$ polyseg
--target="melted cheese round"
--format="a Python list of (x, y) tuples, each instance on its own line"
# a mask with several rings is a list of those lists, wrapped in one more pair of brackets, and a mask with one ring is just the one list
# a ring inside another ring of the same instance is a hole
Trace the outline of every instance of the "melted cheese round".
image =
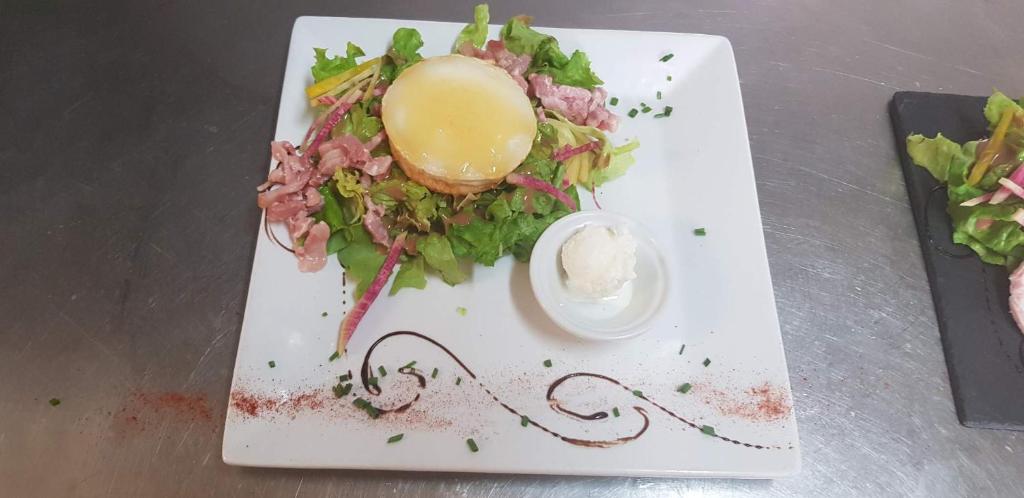
[(523, 161), (531, 148), (537, 127), (535, 113), (525, 93), (505, 71), (487, 62), (459, 55), (448, 55), (427, 59), (406, 69), (387, 90), (382, 103), (382, 118), (392, 150), (404, 170), (412, 176), (421, 172), (442, 182), (475, 184), (499, 180), (512, 171)]

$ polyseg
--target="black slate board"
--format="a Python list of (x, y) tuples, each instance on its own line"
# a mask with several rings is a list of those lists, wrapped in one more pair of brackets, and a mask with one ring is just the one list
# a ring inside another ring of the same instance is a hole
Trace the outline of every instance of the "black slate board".
[(943, 135), (959, 143), (987, 137), (987, 123), (982, 113), (987, 98), (915, 92), (899, 92), (894, 95), (890, 109), (897, 146), (929, 280), (958, 417), (963, 426), (978, 428), (1024, 430), (1024, 338), (1008, 312), (1008, 271), (1002, 267), (984, 264), (967, 246), (952, 243), (950, 221), (945, 209), (947, 201), (945, 189), (925, 170), (914, 165), (906, 152), (905, 139), (909, 134), (920, 133), (930, 137), (941, 131)]

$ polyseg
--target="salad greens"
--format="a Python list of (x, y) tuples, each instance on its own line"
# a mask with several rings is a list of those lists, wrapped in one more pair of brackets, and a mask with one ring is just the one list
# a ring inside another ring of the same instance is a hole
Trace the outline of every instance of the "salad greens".
[(502, 29), (500, 35), (508, 50), (518, 55), (526, 54), (532, 57), (530, 71), (550, 75), (555, 83), (588, 89), (592, 89), (603, 83), (591, 69), (589, 59), (583, 51), (575, 50), (571, 56), (567, 56), (561, 51), (557, 39), (534, 30), (530, 26), (532, 18), (525, 16), (517, 16), (509, 20)]
[[(531, 28), (531, 18), (518, 15), (503, 25), (498, 40), (488, 41), (489, 7), (484, 4), (475, 7), (472, 20), (454, 38), (455, 52), (493, 63), (523, 88), (535, 85), (527, 94), (538, 113), (537, 128), (530, 151), (520, 165), (492, 189), (462, 196), (435, 192), (408, 177), (394, 161), (381, 116), (384, 94), (404, 70), (423, 60), (424, 39), (415, 28), (397, 28), (385, 55), (360, 61), (366, 55), (360, 47), (348, 41), (344, 56), (316, 47), (311, 72), (314, 81), (304, 92), (317, 116), (304, 139), (296, 146), (284, 141), (272, 143), (272, 152), (279, 163), (259, 192), (258, 205), (267, 209), (267, 220), (286, 222), (301, 271), (316, 271), (324, 266), (324, 254), (336, 256), (355, 286), (356, 303), (340, 324), (337, 354), (341, 354), (360, 321), (390, 279), (391, 296), (406, 288), (425, 289), (429, 272), (452, 286), (468, 280), (473, 264), (492, 265), (508, 253), (522, 262), (528, 260), (536, 241), (548, 226), (576, 209), (580, 202), (579, 187), (591, 190), (624, 174), (634, 163), (632, 152), (640, 145), (636, 140), (615, 146), (603, 130), (614, 129), (617, 120), (604, 106), (605, 93), (587, 55), (578, 49), (567, 55), (554, 37)], [(587, 112), (581, 116), (572, 108), (585, 98)], [(543, 99), (536, 97), (538, 81), (546, 87)], [(1001, 165), (995, 165), (989, 175), (1008, 173)], [(369, 411), (373, 406), (359, 399), (356, 403)], [(949, 164), (940, 173), (949, 178)], [(642, 103), (644, 113), (653, 109)], [(279, 184), (289, 187), (269, 190)]]
[(453, 52), (457, 52), (459, 47), (468, 41), (474, 46), (478, 48), (482, 47), (485, 43), (488, 35), (489, 9), (488, 4), (479, 4), (474, 9), (474, 22), (464, 27), (455, 40), (453, 47)]
[(1012, 182), (1011, 186), (1019, 183), (1024, 171), (1018, 172), (1024, 159), (1024, 110), (1019, 103), (996, 91), (988, 100), (984, 110), (992, 135), (989, 139), (958, 144), (940, 134), (931, 139), (915, 133), (907, 138), (907, 150), (915, 164), (926, 169), (939, 181), (946, 185), (949, 199), (947, 210), (952, 218), (954, 242), (969, 245), (986, 263), (1016, 267), (1024, 258), (1024, 233), (1018, 220), (1024, 221), (1024, 200), (1001, 183)]
[(329, 59), (326, 55), (326, 49), (320, 48), (314, 48), (315, 58), (315, 63), (311, 69), (312, 74), (315, 82), (319, 82), (332, 76), (338, 75), (349, 69), (355, 68), (357, 66), (355, 59), (365, 55), (362, 49), (350, 42), (347, 44), (346, 57), (336, 56)]
[[(491, 266), (502, 256), (509, 253), (526, 262), (537, 239), (548, 226), (571, 211), (549, 194), (505, 183), (483, 193), (458, 196), (436, 193), (409, 179), (399, 168), (392, 168), (388, 176), (367, 184), (357, 169), (339, 169), (331, 179), (318, 189), (325, 202), (313, 218), (327, 223), (331, 233), (327, 246), (328, 254), (335, 254), (350, 278), (357, 283), (355, 298), (362, 297), (385, 261), (385, 255), (361, 223), (368, 210), (365, 199), (384, 209), (383, 218), (392, 237), (401, 232), (408, 233), (399, 266), (389, 292), (391, 296), (405, 288), (424, 289), (428, 272), (435, 273), (451, 286), (466, 281), (470, 262)], [(540, 122), (532, 150), (517, 172), (547, 181), (566, 193), (579, 204), (578, 184), (590, 189), (623, 175), (634, 162), (631, 152), (639, 146), (637, 140), (615, 147), (601, 129), (575, 124), (550, 109), (547, 122)], [(338, 97), (361, 87), (367, 78), (385, 83), (393, 81), (404, 69), (421, 60), (422, 37), (416, 29), (400, 28), (392, 35), (392, 43), (385, 56), (359, 64), (356, 59), (365, 55), (361, 48), (348, 42), (345, 56), (329, 57), (326, 49), (314, 48), (313, 86), (306, 90), (311, 103), (323, 109), (330, 105), (316, 100), (324, 95)], [(555, 38), (532, 29), (529, 17), (521, 16), (510, 19), (501, 30), (501, 39), (511, 53), (531, 55), (532, 61), (527, 73), (550, 74), (556, 83), (592, 89), (603, 82), (592, 71), (587, 55), (577, 50), (567, 57)], [(367, 90), (332, 131), (331, 136), (353, 135), (365, 144), (384, 129), (376, 112), (382, 99)], [(477, 5), (472, 22), (459, 33), (455, 41), (456, 48), (467, 41), (480, 48), (487, 41), (488, 5)], [(561, 147), (576, 147), (597, 140), (597, 150), (576, 155), (562, 162), (551, 158)], [(386, 139), (371, 152), (374, 157), (389, 153)]]

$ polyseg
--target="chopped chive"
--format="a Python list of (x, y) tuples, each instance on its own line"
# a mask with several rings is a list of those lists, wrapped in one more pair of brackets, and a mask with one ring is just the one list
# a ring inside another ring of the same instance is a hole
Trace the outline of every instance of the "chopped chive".
[(402, 440), (404, 436), (404, 433), (400, 433), (392, 436), (388, 438), (387, 442), (388, 444), (395, 443)]
[(639, 397), (643, 397), (643, 395), (642, 391), (638, 390), (633, 390), (632, 392), (635, 396)]
[(336, 351), (329, 357), (329, 361), (333, 361), (339, 358), (340, 356), (340, 354)]
[(641, 110), (642, 113), (650, 113), (652, 110), (652, 108), (648, 106), (644, 106)]
[(612, 411), (614, 417), (619, 417), (620, 415), (619, 409), (616, 407), (614, 407)]
[(663, 113), (657, 113), (653, 115), (653, 118), (662, 118), (667, 117), (667, 115)]
[(673, 58), (674, 57), (674, 53), (670, 53), (664, 56), (659, 59), (662, 62), (666, 62)]
[(708, 367), (710, 365), (711, 361), (709, 358), (705, 358), (705, 359), (702, 363), (704, 367)]
[(462, 381), (461, 377), (457, 377), (457, 379), (455, 385), (460, 385)]
[(345, 384), (340, 383), (334, 386), (333, 386), (332, 390), (336, 398), (341, 398), (347, 395), (351, 392), (353, 386), (351, 383)]
[(345, 382), (351, 380), (352, 377), (350, 373), (346, 373), (346, 374), (339, 376), (339, 382)]
[(679, 355), (682, 355), (686, 347), (686, 345), (684, 344), (682, 344), (679, 350)]
[(663, 112), (663, 113), (666, 117), (671, 115), (673, 108), (670, 106), (665, 106)]
[(466, 443), (469, 448), (471, 452), (478, 452), (479, 448), (476, 443), (472, 438), (466, 439)]
[(326, 317), (328, 316), (328, 312), (324, 311), (324, 313), (323, 311), (321, 315), (322, 317)]
[(413, 360), (402, 367), (400, 368), (407, 369), (412, 368), (417, 362), (418, 361)]
[(528, 427), (530, 421), (528, 417), (525, 416), (521, 416), (521, 422), (520, 422), (522, 427)]
[(672, 77), (673, 76), (669, 75), (666, 77), (667, 81), (672, 81)]
[(468, 312), (467, 308), (461, 306), (456, 308), (456, 312), (461, 316), (466, 316)]
[(385, 377), (387, 375), (387, 371), (383, 365), (382, 365), (378, 367), (378, 372), (379, 372), (381, 377)]
[(378, 377), (370, 377), (366, 380), (368, 384), (376, 387), (379, 387), (378, 381)]
[(379, 410), (375, 407), (369, 402), (362, 398), (358, 398), (353, 401), (353, 405), (365, 411), (370, 417), (374, 419), (378, 418), (380, 414)]
[(436, 378), (439, 372), (438, 368), (435, 367), (432, 372), (431, 374), (431, 378)]
[(677, 387), (677, 391), (684, 394), (688, 392), (692, 389), (692, 385), (689, 383), (685, 383), (678, 388)]
[(660, 90), (656, 92), (656, 98), (657, 100), (661, 100), (662, 98), (662, 93)]
[(61, 404), (61, 400), (56, 398), (52, 398), (48, 401), (50, 405), (55, 407)]
[(706, 236), (707, 233), (705, 228), (701, 227), (702, 228), (697, 228), (693, 230), (694, 235), (697, 236)]
[(705, 434), (710, 436), (714, 436), (716, 435), (714, 427), (707, 425), (703, 425), (700, 429), (701, 432)]
[(276, 362), (272, 360), (270, 361), (268, 361), (268, 366), (271, 368), (275, 368), (276, 366)]
[(552, 367), (553, 364), (551, 360), (549, 359), (548, 359), (543, 362), (543, 364), (544, 366), (549, 368)]
[(614, 106), (618, 104), (619, 100), (617, 97), (611, 97), (610, 101), (610, 105)]
[(626, 114), (631, 118), (635, 118), (639, 112), (637, 109), (633, 108)]

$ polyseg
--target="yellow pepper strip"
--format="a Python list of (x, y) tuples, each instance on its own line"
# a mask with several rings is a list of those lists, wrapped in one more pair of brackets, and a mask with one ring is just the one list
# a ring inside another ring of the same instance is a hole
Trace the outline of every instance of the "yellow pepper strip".
[(981, 181), (991, 164), (997, 154), (1002, 147), (1005, 137), (1012, 120), (1014, 113), (1012, 109), (1006, 108), (1003, 112), (991, 139), (974, 166), (967, 180), (968, 185), (974, 186)]
[(372, 68), (367, 70), (337, 86), (320, 96), (309, 100), (309, 106), (314, 107), (320, 104), (319, 100), (321, 97), (328, 96), (340, 97), (343, 93), (346, 95), (352, 93), (352, 90), (358, 90), (356, 97), (350, 101), (353, 103), (358, 100), (362, 93), (361, 87), (368, 82), (372, 72)]
[(364, 94), (362, 98), (362, 102), (366, 102), (371, 98), (376, 87), (377, 80), (379, 79), (381, 71), (383, 64), (378, 64), (375, 69)]
[(379, 63), (382, 59), (378, 57), (364, 62), (353, 68), (347, 70), (339, 74), (323, 80), (306, 88), (307, 98), (314, 99), (326, 93), (362, 72)]

